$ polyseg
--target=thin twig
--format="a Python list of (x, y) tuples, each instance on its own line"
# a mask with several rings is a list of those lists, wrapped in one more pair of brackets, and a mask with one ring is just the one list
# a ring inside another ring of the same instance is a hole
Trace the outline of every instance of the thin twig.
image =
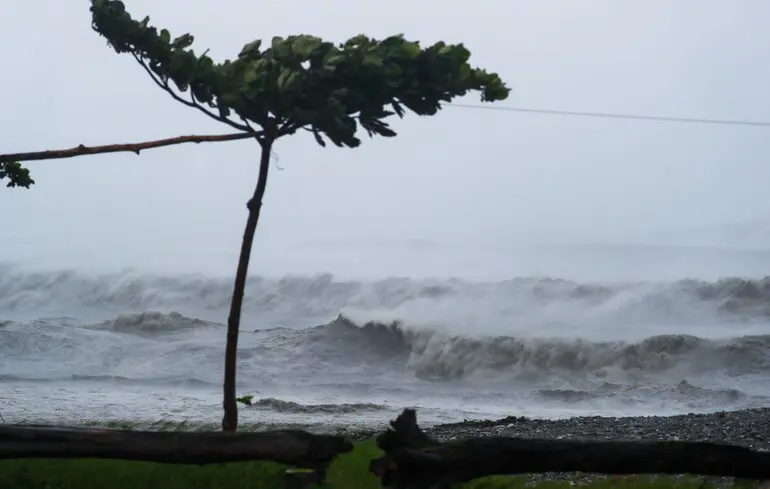
[(174, 92), (167, 82), (161, 81), (139, 56), (134, 53), (131, 54), (134, 58), (147, 73), (153, 81), (162, 89), (168, 93), (177, 101), (189, 107), (197, 109), (213, 119), (226, 124), (238, 130), (246, 132), (250, 132), (256, 136), (256, 132), (248, 126), (237, 123), (227, 118), (215, 114), (196, 102), (191, 102), (184, 99)]
[(234, 133), (221, 135), (197, 135), (181, 136), (138, 143), (120, 144), (87, 147), (82, 145), (68, 149), (6, 154), (0, 154), (0, 162), (23, 161), (31, 161), (70, 158), (78, 156), (122, 152), (131, 152), (138, 154), (144, 150), (186, 143), (221, 142), (256, 138), (256, 134), (244, 133)]
[(254, 131), (254, 129), (246, 118), (242, 116), (240, 116), (240, 118), (246, 127), (247, 127), (251, 130)]

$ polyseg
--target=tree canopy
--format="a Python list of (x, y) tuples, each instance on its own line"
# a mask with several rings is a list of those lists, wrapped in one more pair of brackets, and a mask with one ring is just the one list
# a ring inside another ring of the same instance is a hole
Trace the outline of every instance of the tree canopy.
[(314, 134), (318, 143), (324, 146), (326, 138), (337, 146), (357, 147), (362, 142), (356, 135), (359, 126), (369, 134), (390, 137), (397, 135), (383, 119), (395, 114), (401, 117), (409, 110), (419, 115), (434, 115), (444, 103), (473, 90), (480, 91), (482, 101), (504, 100), (510, 92), (498, 75), (469, 65), (470, 51), (461, 44), (436, 43), (426, 48), (397, 34), (379, 41), (361, 34), (337, 45), (311, 35), (275, 36), (264, 50), (261, 40), (255, 40), (242, 48), (236, 59), (216, 63), (205, 53), (197, 55), (192, 48), (194, 37), (187, 33), (172, 39), (168, 30), (149, 26), (149, 16), (138, 22), (126, 12), (123, 2), (116, 0), (92, 0), (93, 27), (119, 53), (129, 53), (150, 72), (164, 89), (170, 90), (171, 81), (181, 93), (189, 91), (190, 100), (182, 103), (196, 104), (215, 118), (237, 129), (252, 132), (251, 122), (261, 127), (261, 137), (276, 138), (305, 128)]

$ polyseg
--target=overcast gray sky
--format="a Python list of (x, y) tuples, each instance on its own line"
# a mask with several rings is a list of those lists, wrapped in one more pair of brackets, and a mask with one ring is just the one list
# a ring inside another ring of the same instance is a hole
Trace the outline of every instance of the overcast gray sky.
[[(357, 150), (318, 147), (311, 137), (302, 135), (280, 141), (275, 149), (281, 170), (272, 169), (256, 250), (335, 241), (364, 243), (421, 239), (443, 244), (591, 241), (623, 239), (677, 229), (769, 218), (770, 129), (571, 117), (451, 108), (432, 118), (409, 117), (395, 124), (399, 138), (368, 140)], [(765, 0), (518, 0), (478, 0), (474, 2), (419, 0), (310, 2), (306, 1), (198, 0), (125, 0), (128, 9), (137, 19), (149, 14), (154, 25), (171, 29), (172, 36), (192, 32), (197, 53), (207, 48), (216, 60), (235, 56), (244, 43), (277, 35), (312, 33), (338, 42), (359, 33), (380, 37), (399, 32), (422, 41), (464, 42), (473, 51), (472, 63), (498, 72), (514, 90), (504, 106), (727, 119), (770, 120), (770, 31), (770, 3)], [(56, 255), (105, 256), (105, 247), (112, 247), (110, 260), (133, 265), (154, 254), (235, 253), (242, 234), (246, 202), (255, 181), (258, 148), (250, 141), (152, 150), (140, 155), (123, 154), (29, 163), (37, 184), (31, 191), (0, 190), (3, 224), (0, 234), (6, 256)], [(36, 150), (156, 139), (182, 134), (227, 132), (227, 128), (178, 103), (155, 86), (129, 55), (116, 55), (91, 28), (88, 2), (0, 0), (3, 22), (0, 38), (3, 61), (0, 122), (1, 152)], [(479, 103), (475, 95), (461, 102)]]

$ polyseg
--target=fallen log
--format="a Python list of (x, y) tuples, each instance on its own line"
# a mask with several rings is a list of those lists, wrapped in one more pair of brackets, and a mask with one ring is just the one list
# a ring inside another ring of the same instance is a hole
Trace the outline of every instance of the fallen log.
[(261, 432), (159, 432), (32, 425), (0, 425), (0, 459), (43, 458), (85, 458), (116, 459), (174, 464), (189, 464), (200, 465), (246, 461), (271, 461), (318, 471), (321, 478), (329, 463), (337, 456), (353, 449), (353, 444), (342, 436), (319, 435), (297, 430), (281, 430)]
[(701, 442), (649, 441), (599, 441), (526, 439), (507, 437), (478, 437), (441, 443), (426, 434), (418, 427), (415, 410), (405, 410), (377, 440), (378, 446), (385, 452), (385, 456), (370, 462), (370, 471), (379, 477), (383, 486), (394, 489), (444, 487), (486, 476), (552, 472), (577, 472), (615, 475), (626, 474), (684, 474), (731, 477), (763, 480), (770, 479), (770, 452), (753, 450), (745, 447)]

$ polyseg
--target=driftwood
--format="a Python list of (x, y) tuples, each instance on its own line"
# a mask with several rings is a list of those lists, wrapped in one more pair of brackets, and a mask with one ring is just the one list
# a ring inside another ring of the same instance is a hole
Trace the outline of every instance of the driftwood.
[(245, 432), (159, 432), (43, 426), (37, 425), (0, 425), (0, 459), (29, 458), (84, 458), (117, 459), (166, 463), (203, 465), (207, 464), (258, 460), (279, 462), (297, 467), (312, 469), (322, 478), (329, 463), (338, 455), (351, 451), (354, 445), (342, 436), (318, 435), (296, 430), (281, 430), (251, 433)]
[(415, 411), (406, 409), (376, 441), (386, 455), (371, 462), (370, 470), (381, 479), (383, 487), (412, 488), (447, 487), (452, 484), (491, 475), (555, 472), (575, 472), (613, 474), (686, 474), (733, 477), (748, 479), (770, 479), (770, 453), (737, 446), (700, 442), (651, 441), (594, 441), (526, 439), (506, 437), (479, 437), (441, 443), (425, 434), (417, 425)]

